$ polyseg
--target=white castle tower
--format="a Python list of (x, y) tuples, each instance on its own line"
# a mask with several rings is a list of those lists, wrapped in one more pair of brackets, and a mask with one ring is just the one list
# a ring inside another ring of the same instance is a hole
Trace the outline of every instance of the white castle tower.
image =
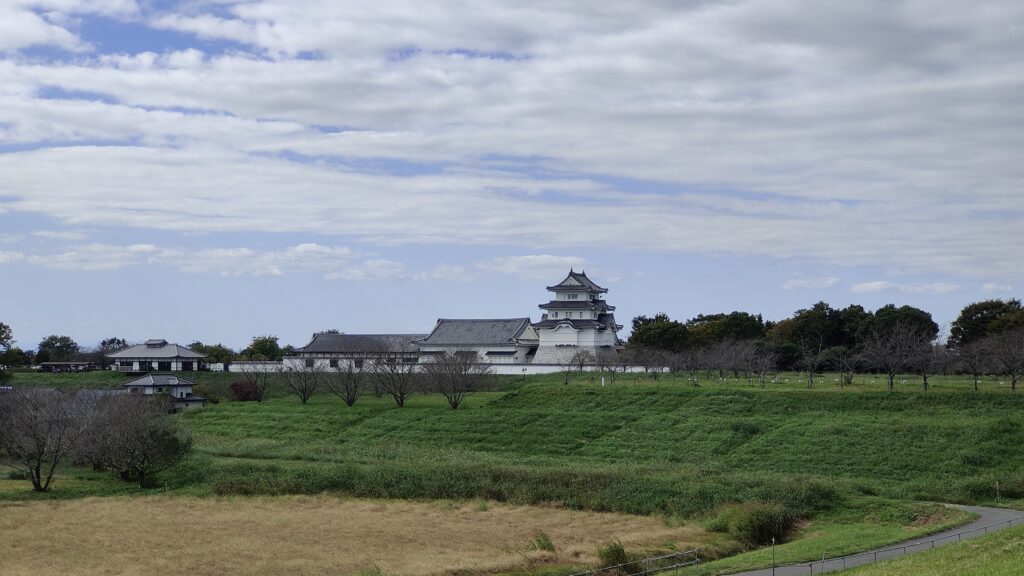
[(554, 300), (538, 306), (545, 311), (540, 322), (532, 324), (539, 337), (538, 349), (532, 363), (559, 363), (566, 362), (579, 351), (584, 350), (596, 354), (603, 349), (613, 349), (621, 344), (616, 333), (623, 328), (616, 323), (613, 315), (614, 307), (608, 305), (603, 296), (609, 291), (595, 284), (586, 276), (585, 271), (577, 273), (570, 269), (569, 275), (557, 285), (547, 287), (554, 295)]

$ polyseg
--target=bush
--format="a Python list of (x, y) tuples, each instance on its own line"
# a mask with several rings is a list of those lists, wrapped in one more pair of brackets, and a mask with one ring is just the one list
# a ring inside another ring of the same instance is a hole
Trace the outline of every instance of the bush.
[(758, 546), (770, 543), (774, 537), (777, 542), (782, 542), (795, 523), (797, 516), (788, 510), (781, 503), (762, 503), (735, 504), (722, 507), (717, 514), (705, 522), (705, 527), (710, 531), (727, 533), (735, 539), (749, 546)]
[(597, 548), (597, 553), (601, 563), (601, 567), (609, 567), (624, 564), (630, 562), (630, 558), (623, 546), (620, 542), (613, 542)]
[(193, 388), (193, 392), (197, 395), (201, 396), (206, 399), (206, 401), (212, 404), (218, 404), (221, 398), (221, 395), (215, 392), (208, 386), (204, 384), (196, 384)]
[(238, 401), (260, 401), (260, 392), (256, 383), (251, 380), (239, 380), (230, 383), (230, 393), (233, 400)]
[(7, 477), (10, 480), (30, 480), (29, 476), (27, 472), (23, 470), (12, 470), (8, 472)]
[(534, 538), (533, 547), (537, 550), (555, 552), (555, 547), (548, 534), (539, 531)]

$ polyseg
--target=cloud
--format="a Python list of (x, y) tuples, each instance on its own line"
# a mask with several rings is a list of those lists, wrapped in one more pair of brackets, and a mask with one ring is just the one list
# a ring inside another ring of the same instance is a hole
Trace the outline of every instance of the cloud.
[[(991, 233), (993, 227), (1020, 228), (1019, 192), (1024, 166), (1016, 160), (1024, 71), (1013, 23), (1024, 19), (1024, 4), (1007, 0), (965, 13), (960, 2), (878, 4), (748, 0), (589, 6), (533, 1), (475, 7), (453, 0), (424, 4), (391, 0), (370, 11), (353, 1), (219, 0), (215, 3), (48, 2), (11, 2), (0, 31), (0, 87), (0, 144), (12, 146), (0, 159), (0, 213), (39, 214), (70, 225), (192, 232), (294, 232), (340, 236), (339, 243), (501, 246), (523, 252), (579, 253), (605, 249), (813, 260), (834, 265), (876, 265), (960, 277), (1018, 277), (1022, 236)], [(98, 15), (200, 39), (180, 50), (104, 52), (79, 38), (72, 23)], [(73, 58), (32, 56), (11, 52), (39, 45), (82, 51)], [(282, 265), (238, 254), (265, 274)], [(983, 214), (1008, 214), (997, 224)]]
[(883, 281), (874, 281), (854, 284), (850, 289), (853, 293), (876, 293), (892, 291), (897, 291), (906, 293), (923, 294), (946, 294), (961, 291), (962, 287), (956, 284), (946, 283), (904, 284)]
[(476, 267), (482, 270), (496, 272), (528, 278), (550, 278), (568, 272), (570, 268), (581, 270), (586, 262), (583, 258), (572, 256), (534, 255), (496, 257), (489, 260), (476, 263)]
[(339, 274), (351, 265), (354, 253), (350, 248), (326, 246), (314, 243), (304, 243), (283, 250), (259, 252), (248, 248), (210, 248), (191, 251), (178, 249), (162, 250), (149, 258), (149, 263), (175, 267), (185, 272), (200, 274), (215, 274), (225, 276), (280, 276), (288, 272), (312, 272), (329, 276)]
[(22, 252), (4, 251), (0, 251), (0, 264), (5, 264), (17, 262), (24, 260), (25, 256)]
[(1002, 292), (1012, 292), (1013, 288), (1010, 284), (990, 283), (985, 283), (982, 287), (983, 291), (987, 293)]
[(66, 231), (53, 231), (44, 230), (32, 232), (32, 235), (38, 237), (49, 239), (55, 239), (73, 241), (80, 241), (87, 238), (88, 234), (82, 232)]
[(802, 289), (818, 289), (834, 287), (839, 284), (839, 278), (834, 276), (826, 277), (814, 278), (798, 276), (787, 280), (783, 283), (782, 288), (787, 290)]
[(49, 255), (31, 255), (26, 257), (27, 262), (47, 268), (61, 270), (81, 271), (114, 270), (137, 265), (142, 262), (145, 255), (155, 251), (156, 247), (151, 244), (136, 244), (124, 246), (96, 243), (72, 247), (63, 252)]

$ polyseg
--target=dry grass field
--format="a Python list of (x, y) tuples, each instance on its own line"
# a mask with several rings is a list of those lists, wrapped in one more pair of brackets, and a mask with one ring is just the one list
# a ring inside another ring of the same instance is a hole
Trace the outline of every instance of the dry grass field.
[[(36, 576), (43, 573), (76, 576), (151, 574), (193, 576), (231, 574), (291, 576), (357, 574), (375, 569), (387, 574), (414, 575), (465, 573), (492, 573), (551, 563), (594, 563), (597, 546), (616, 540), (631, 548), (697, 545), (708, 536), (698, 526), (669, 526), (657, 518), (489, 503), (435, 501), (431, 502), (357, 500), (320, 496), (260, 498), (196, 498), (157, 496), (129, 498), (92, 498), (54, 502), (0, 503), (0, 528), (3, 550), (0, 572), (5, 576)], [(556, 551), (539, 551), (532, 543), (539, 532), (549, 535)]]

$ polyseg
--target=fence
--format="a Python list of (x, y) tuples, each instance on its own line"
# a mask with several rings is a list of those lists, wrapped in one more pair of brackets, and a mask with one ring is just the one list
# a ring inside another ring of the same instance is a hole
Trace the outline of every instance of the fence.
[(571, 576), (608, 576), (624, 574), (634, 576), (640, 576), (649, 575), (694, 565), (699, 564), (699, 549), (692, 549), (684, 551), (675, 552), (647, 558), (635, 561), (574, 574)]
[[(941, 535), (933, 538), (875, 551), (834, 558), (826, 558), (822, 560), (806, 564), (809, 574), (820, 574), (837, 571), (873, 563), (878, 561), (900, 557), (909, 553), (918, 552), (934, 548), (938, 542), (948, 541), (947, 543), (985, 534), (1018, 525), (1024, 525), (1024, 516), (1011, 519), (952, 534)], [(791, 570), (792, 566), (786, 568)]]

